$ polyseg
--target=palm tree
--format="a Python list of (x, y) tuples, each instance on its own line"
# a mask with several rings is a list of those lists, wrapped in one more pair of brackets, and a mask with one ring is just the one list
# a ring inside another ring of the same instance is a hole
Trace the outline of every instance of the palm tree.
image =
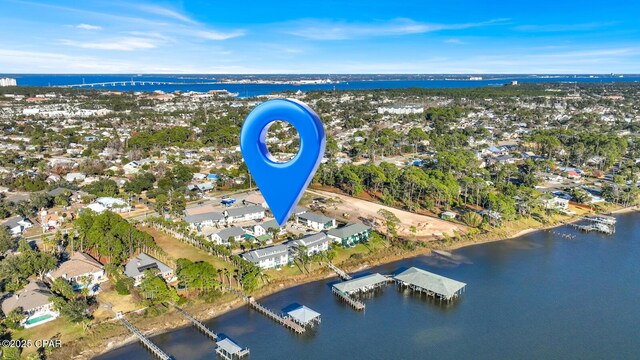
[(309, 272), (308, 268), (307, 270), (307, 265), (310, 260), (310, 256), (308, 254), (308, 248), (305, 246), (298, 246), (295, 252), (295, 256), (302, 266), (302, 267), (308, 274)]

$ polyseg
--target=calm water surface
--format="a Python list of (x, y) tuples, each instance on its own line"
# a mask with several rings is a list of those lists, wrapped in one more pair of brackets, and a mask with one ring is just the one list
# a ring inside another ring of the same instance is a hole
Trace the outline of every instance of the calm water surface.
[[(211, 90), (227, 90), (234, 93), (238, 93), (240, 97), (248, 97), (286, 91), (341, 90), (395, 89), (412, 87), (429, 88), (466, 88), (488, 86), (498, 86), (515, 80), (521, 83), (534, 82), (572, 82), (589, 83), (640, 82), (640, 76), (632, 75), (621, 77), (614, 76), (610, 77), (606, 76), (591, 77), (587, 76), (532, 77), (512, 76), (507, 75), (496, 78), (492, 78), (475, 81), (461, 79), (455, 80), (434, 79), (430, 80), (387, 80), (365, 81), (360, 80), (344, 81), (334, 84), (307, 84), (303, 85), (281, 84), (191, 84), (201, 80), (172, 75), (61, 75), (39, 74), (14, 74), (6, 76), (16, 78), (18, 85), (27, 86), (49, 86), (91, 83), (116, 82), (116, 85), (101, 86), (93, 88), (101, 90), (140, 91), (149, 91), (161, 90), (167, 92), (172, 92), (178, 90), (186, 92), (190, 91), (205, 92)], [(130, 84), (122, 85), (122, 83), (132, 80), (139, 81), (179, 82), (184, 84), (159, 84), (152, 85), (148, 84), (131, 86)], [(318, 78), (325, 78), (319, 74)]]
[[(461, 299), (451, 306), (443, 306), (410, 293), (403, 293), (391, 285), (366, 300), (366, 312), (356, 312), (339, 301), (331, 294), (330, 287), (336, 279), (302, 285), (273, 295), (261, 301), (277, 311), (294, 303), (306, 305), (322, 314), (322, 323), (313, 333), (298, 336), (245, 307), (208, 321), (207, 325), (215, 331), (229, 336), (242, 346), (251, 348), (251, 359), (591, 359), (636, 359), (640, 358), (640, 228), (640, 214), (619, 215), (616, 235), (582, 234), (569, 227), (556, 228), (553, 232), (578, 234), (577, 239), (567, 240), (550, 231), (536, 232), (517, 239), (469, 247), (455, 252), (464, 259), (458, 264), (431, 257), (423, 256), (378, 267), (364, 272), (394, 273), (413, 265), (468, 283), (467, 288)], [(153, 341), (177, 359), (215, 359), (212, 342), (191, 327), (154, 337)], [(154, 359), (141, 345), (135, 343), (103, 355), (98, 359)]]

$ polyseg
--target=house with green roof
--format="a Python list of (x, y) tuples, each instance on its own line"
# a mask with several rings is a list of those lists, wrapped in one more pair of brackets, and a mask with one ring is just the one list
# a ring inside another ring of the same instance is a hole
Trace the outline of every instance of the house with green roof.
[(329, 238), (335, 242), (341, 243), (346, 247), (350, 247), (360, 242), (368, 241), (372, 229), (368, 226), (358, 223), (351, 223), (342, 227), (334, 229), (328, 230), (326, 233)]

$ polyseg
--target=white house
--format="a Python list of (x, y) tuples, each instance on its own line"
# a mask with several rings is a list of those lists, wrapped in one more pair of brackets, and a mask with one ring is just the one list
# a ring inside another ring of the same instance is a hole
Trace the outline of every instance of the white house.
[(185, 216), (184, 220), (194, 229), (200, 230), (204, 227), (210, 227), (219, 226), (225, 223), (225, 218), (223, 214), (219, 212), (215, 211), (203, 213), (198, 213), (190, 215)]
[(290, 244), (293, 249), (296, 249), (302, 246), (306, 247), (307, 251), (307, 255), (311, 256), (311, 255), (325, 251), (329, 250), (329, 243), (333, 241), (332, 239), (327, 236), (323, 231), (319, 233), (315, 234), (304, 237), (303, 238), (291, 241)]
[(32, 227), (33, 223), (27, 218), (22, 217), (17, 215), (5, 221), (3, 224), (8, 230), (10, 234), (15, 235), (19, 235), (25, 230)]
[(144, 270), (156, 270), (158, 275), (165, 279), (168, 283), (175, 280), (174, 271), (169, 266), (154, 258), (144, 253), (140, 253), (138, 256), (130, 260), (125, 266), (125, 275), (134, 279), (134, 285), (138, 286), (144, 277)]
[(244, 235), (247, 233), (242, 228), (238, 227), (231, 227), (229, 228), (225, 228), (211, 235), (211, 240), (215, 243), (219, 245), (225, 245), (230, 246), (232, 241), (237, 242), (244, 240)]
[(60, 315), (53, 307), (53, 302), (49, 299), (55, 295), (41, 282), (32, 281), (23, 288), (3, 300), (1, 306), (3, 312), (5, 316), (17, 308), (21, 308), (25, 318), (21, 321), (21, 325), (26, 328), (33, 327), (55, 319)]
[(110, 197), (100, 197), (95, 200), (95, 203), (99, 204), (110, 210), (114, 212), (127, 212), (132, 210), (132, 207), (127, 204), (127, 202), (121, 199)]
[(302, 225), (313, 229), (319, 231), (334, 228), (336, 225), (335, 219), (319, 214), (314, 213), (310, 212), (307, 212), (296, 216), (296, 222)]
[(548, 199), (542, 199), (541, 201), (545, 209), (553, 209), (563, 211), (563, 210), (567, 210), (569, 207), (569, 199), (564, 198), (556, 196), (553, 197)]
[(123, 170), (125, 175), (131, 175), (135, 174), (139, 172), (140, 165), (139, 163), (135, 161), (131, 161), (123, 166)]
[(85, 180), (86, 176), (85, 174), (75, 172), (73, 173), (69, 173), (65, 176), (65, 180), (68, 182), (81, 182)]
[(255, 237), (264, 235), (268, 233), (270, 228), (274, 228), (279, 230), (278, 235), (280, 235), (284, 233), (285, 232), (285, 228), (280, 226), (275, 219), (270, 220), (262, 222), (254, 225), (253, 230)]
[(224, 212), (226, 216), (226, 221), (230, 224), (234, 222), (247, 221), (252, 220), (263, 219), (265, 216), (265, 210), (262, 206), (253, 205), (249, 206), (228, 209)]
[(289, 256), (289, 247), (281, 244), (272, 246), (243, 253), (241, 256), (245, 259), (264, 269), (269, 269), (274, 268), (278, 269), (283, 266), (288, 264), (290, 259)]
[(108, 209), (104, 206), (98, 203), (93, 203), (88, 205), (85, 208), (90, 210), (96, 213), (100, 214)]

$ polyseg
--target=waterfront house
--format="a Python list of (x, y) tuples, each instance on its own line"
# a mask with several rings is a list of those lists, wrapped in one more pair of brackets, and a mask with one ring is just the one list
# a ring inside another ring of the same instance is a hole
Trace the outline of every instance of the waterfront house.
[(223, 245), (230, 246), (232, 242), (239, 242), (243, 240), (246, 233), (242, 228), (238, 227), (231, 227), (229, 228), (225, 228), (217, 232), (212, 234), (210, 238), (215, 243), (219, 245)]
[(310, 212), (306, 212), (296, 216), (296, 222), (302, 225), (313, 229), (319, 231), (334, 228), (336, 225), (335, 219), (323, 215)]
[(235, 208), (231, 208), (225, 211), (226, 219), (227, 223), (231, 224), (231, 223), (244, 221), (262, 219), (265, 217), (265, 210), (262, 206), (254, 205), (242, 207)]
[(329, 250), (329, 243), (333, 240), (326, 235), (328, 234), (321, 232), (313, 235), (306, 236), (300, 239), (290, 241), (289, 243), (292, 249), (296, 249), (302, 246), (306, 247), (307, 251), (307, 255), (311, 256), (311, 255), (325, 251)]
[(569, 199), (564, 198), (562, 197), (554, 196), (550, 198), (545, 198), (541, 199), (541, 202), (545, 209), (552, 209), (562, 211), (568, 210), (569, 206)]
[(105, 275), (104, 266), (87, 254), (80, 252), (76, 252), (69, 259), (58, 266), (58, 268), (48, 273), (47, 277), (53, 281), (58, 278), (62, 278), (69, 282), (75, 289), (80, 289), (85, 286), (86, 286), (92, 289), (94, 285), (106, 281), (107, 279)]
[(8, 229), (9, 233), (15, 236), (20, 234), (27, 229), (32, 227), (33, 223), (27, 218), (17, 215), (10, 218), (2, 224)]
[(286, 265), (290, 262), (289, 253), (289, 247), (281, 244), (246, 252), (241, 255), (243, 258), (264, 269), (269, 269), (273, 268), (278, 269), (282, 266)]
[(1, 307), (5, 317), (15, 309), (20, 308), (25, 317), (21, 322), (22, 327), (28, 328), (36, 326), (55, 319), (60, 315), (53, 307), (53, 302), (49, 299), (55, 295), (41, 282), (37, 281), (32, 281), (22, 289), (14, 293), (10, 297), (6, 297), (2, 302)]
[(144, 276), (144, 270), (153, 270), (157, 271), (157, 275), (165, 279), (165, 281), (170, 282), (174, 280), (174, 271), (167, 265), (145, 253), (140, 253), (139, 255), (129, 261), (125, 266), (125, 275), (134, 279), (134, 285), (138, 286), (141, 282)]
[(358, 223), (351, 223), (342, 227), (330, 230), (326, 232), (328, 237), (335, 242), (343, 243), (344, 246), (349, 247), (354, 245), (357, 243), (367, 241), (369, 238), (371, 230), (371, 227)]
[(284, 228), (279, 226), (279, 225), (275, 219), (270, 220), (262, 222), (255, 225), (254, 224), (253, 231), (255, 236), (261, 236), (269, 233), (269, 229), (273, 228), (274, 229), (278, 229), (278, 231), (277, 235), (281, 235), (285, 232)]

